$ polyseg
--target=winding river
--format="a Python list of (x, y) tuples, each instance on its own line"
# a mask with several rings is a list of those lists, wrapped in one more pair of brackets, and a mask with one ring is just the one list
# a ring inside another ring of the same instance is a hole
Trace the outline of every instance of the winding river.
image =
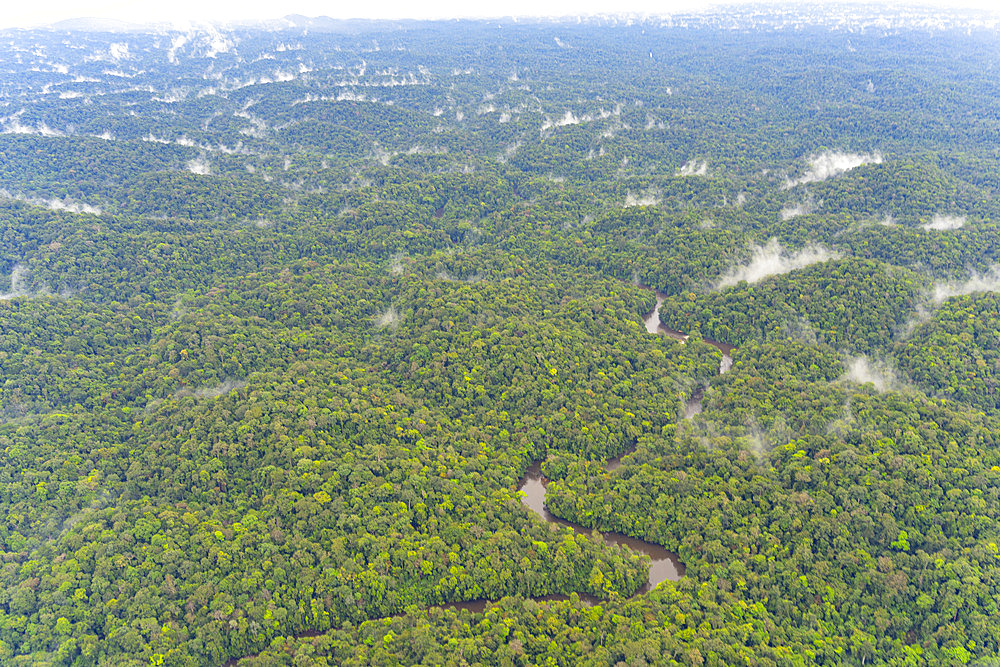
[[(643, 319), (647, 332), (655, 334), (659, 333), (680, 341), (686, 342), (690, 336), (666, 327), (660, 322), (659, 310), (666, 299), (666, 294), (656, 291), (656, 305)], [(731, 354), (735, 346), (707, 339), (702, 339), (707, 343), (720, 350), (723, 356), (720, 366), (719, 374), (723, 374), (731, 369), (733, 361)], [(700, 407), (696, 412), (701, 412)]]
[[(613, 532), (600, 533), (606, 544), (624, 546), (650, 557), (649, 581), (635, 593), (640, 594), (648, 592), (665, 580), (676, 581), (684, 576), (685, 569), (677, 555), (667, 550), (661, 546)], [(541, 473), (541, 462), (535, 462), (529, 467), (519, 488), (523, 492), (522, 501), (526, 506), (547, 522), (569, 527), (579, 532), (590, 535), (591, 530), (579, 525), (554, 516), (545, 507), (546, 488), (548, 481)]]
[[(642, 318), (647, 332), (654, 334), (658, 333), (683, 342), (687, 341), (689, 336), (678, 331), (666, 327), (660, 322), (659, 311), (667, 296), (656, 290), (656, 306)], [(719, 374), (724, 374), (732, 368), (733, 360), (731, 356), (735, 346), (707, 339), (702, 339), (707, 343), (719, 349), (723, 356), (720, 363)], [(685, 404), (683, 412), (683, 418), (688, 419), (702, 412), (702, 403), (704, 388), (700, 387), (694, 391)], [(620, 457), (608, 461), (609, 470), (620, 466)]]
[[(685, 569), (677, 555), (658, 545), (616, 533), (609, 532), (601, 534), (606, 544), (622, 545), (650, 557), (650, 567), (648, 581), (636, 594), (646, 593), (665, 580), (677, 581), (684, 576)], [(523, 503), (546, 522), (568, 527), (588, 535), (590, 531), (584, 527), (554, 516), (545, 507), (547, 479), (541, 474), (541, 462), (535, 462), (528, 469), (519, 486)], [(681, 341), (687, 341), (688, 336), (678, 331), (663, 326), (659, 317), (659, 310), (667, 296), (656, 291), (656, 306), (643, 317), (647, 332), (655, 334), (659, 333)], [(707, 339), (703, 340), (723, 352), (718, 374), (724, 374), (731, 369), (733, 361), (731, 354), (736, 347)], [(685, 403), (683, 414), (685, 420), (702, 411), (703, 388), (697, 388)], [(610, 472), (621, 467), (621, 456), (607, 460), (605, 467)], [(485, 601), (453, 605), (478, 611), (485, 607)], [(554, 596), (546, 599), (564, 599), (564, 596)], [(594, 600), (582, 594), (581, 599)]]
[[(661, 546), (613, 532), (605, 532), (601, 534), (605, 544), (623, 546), (648, 556), (650, 560), (650, 565), (647, 583), (636, 591), (634, 595), (646, 594), (665, 580), (678, 581), (685, 575), (685, 568), (677, 555)], [(570, 528), (580, 533), (591, 535), (592, 531), (582, 526), (554, 516), (545, 507), (548, 481), (541, 472), (541, 462), (535, 461), (527, 470), (518, 487), (523, 504), (546, 522)], [(659, 333), (681, 341), (687, 341), (689, 336), (663, 326), (659, 317), (659, 310), (666, 297), (663, 293), (656, 292), (656, 307), (643, 317), (647, 332), (655, 334)], [(478, 613), (483, 613), (492, 601), (486, 600), (442, 603), (431, 607), (463, 609)], [(685, 420), (702, 411), (703, 388), (697, 388), (684, 405), (683, 415)], [(723, 352), (719, 373), (723, 374), (731, 369), (733, 361), (731, 354), (736, 347), (707, 339), (703, 340)], [(567, 595), (557, 594), (530, 598), (537, 601), (555, 601), (570, 599)], [(606, 461), (605, 468), (610, 472), (621, 467), (620, 456)], [(600, 599), (585, 593), (578, 593), (579, 598), (589, 604), (599, 604)], [(318, 631), (307, 631), (295, 636), (300, 638), (323, 634)], [(236, 665), (241, 658), (233, 658), (225, 663), (224, 667)]]

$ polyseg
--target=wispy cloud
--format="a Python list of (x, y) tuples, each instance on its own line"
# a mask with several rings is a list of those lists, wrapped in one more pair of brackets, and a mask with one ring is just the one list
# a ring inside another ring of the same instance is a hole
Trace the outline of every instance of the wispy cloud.
[(904, 388), (904, 384), (900, 382), (894, 371), (885, 364), (873, 361), (864, 356), (850, 357), (845, 362), (846, 371), (841, 377), (841, 381), (848, 381), (860, 384), (872, 384), (877, 391), (882, 392)]
[(11, 285), (10, 291), (0, 295), (0, 300), (8, 300), (19, 297), (31, 295), (27, 282), (28, 270), (20, 264), (14, 264), (10, 278)]
[(679, 170), (679, 175), (684, 176), (705, 176), (708, 172), (708, 165), (705, 161), (694, 159), (684, 164)]
[(824, 180), (866, 164), (879, 164), (884, 160), (878, 152), (871, 154), (864, 154), (837, 152), (828, 151), (808, 158), (808, 168), (805, 174), (796, 179), (787, 179), (783, 187), (787, 189), (800, 185)]
[(782, 221), (786, 221), (792, 218), (808, 214), (813, 211), (813, 205), (809, 201), (782, 208), (779, 214)]
[(1, 133), (10, 134), (31, 134), (52, 137), (58, 137), (67, 136), (64, 132), (51, 128), (43, 122), (35, 126), (24, 125), (16, 118), (5, 123)]
[(34, 206), (43, 207), (55, 211), (63, 211), (78, 214), (90, 214), (99, 215), (103, 212), (100, 208), (83, 203), (77, 202), (67, 199), (60, 199), (54, 198), (46, 199), (12, 194), (4, 190), (0, 190), (0, 198), (23, 202)]
[(395, 307), (389, 307), (386, 311), (382, 313), (375, 318), (375, 325), (379, 328), (397, 328), (401, 322), (401, 317)]
[(840, 258), (841, 254), (818, 245), (810, 245), (796, 251), (789, 251), (783, 247), (777, 239), (772, 238), (765, 246), (753, 246), (749, 263), (731, 267), (720, 279), (716, 285), (716, 290), (735, 285), (742, 281), (755, 283), (769, 276), (787, 273), (817, 263)]
[(970, 278), (964, 281), (953, 281), (938, 283), (934, 285), (932, 301), (935, 305), (939, 305), (949, 298), (978, 292), (995, 291), (1000, 291), (1000, 265), (993, 265), (988, 272), (983, 274), (972, 272)]
[(198, 175), (209, 175), (211, 172), (211, 166), (209, 162), (202, 157), (189, 160), (186, 165), (189, 172)]
[(653, 206), (658, 205), (660, 201), (658, 193), (652, 190), (647, 190), (646, 192), (636, 195), (630, 192), (627, 193), (624, 207), (645, 206)]
[(962, 228), (967, 220), (964, 216), (957, 216), (937, 214), (933, 217), (931, 221), (921, 226), (926, 230), (932, 230), (941, 231), (956, 230)]

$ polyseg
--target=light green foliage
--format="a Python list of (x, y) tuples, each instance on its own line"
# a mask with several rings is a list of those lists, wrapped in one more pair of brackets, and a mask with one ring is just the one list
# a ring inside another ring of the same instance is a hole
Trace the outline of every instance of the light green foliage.
[[(2, 665), (267, 665), (960, 664), (995, 660), (1000, 651), (1000, 462), (996, 389), (999, 310), (993, 293), (934, 299), (934, 285), (969, 279), (986, 290), (998, 259), (995, 33), (978, 29), (829, 30), (773, 30), (756, 14), (752, 30), (709, 25), (481, 22), (400, 25), (345, 23), (187, 35), (16, 31), (0, 39), (0, 100), (7, 110), (0, 140), (0, 659)], [(787, 255), (821, 247), (824, 261), (717, 291), (720, 279), (773, 239)], [(642, 595), (649, 560), (586, 532), (591, 528), (623, 533), (676, 551), (686, 576)], [(528, 466), (539, 459), (548, 478), (546, 508), (585, 530), (545, 524), (524, 507), (516, 487)], [(663, 322), (694, 336), (683, 342), (647, 332), (641, 320), (658, 302), (652, 288), (664, 293)], [(845, 154), (868, 156), (868, 165), (810, 180), (811, 164)], [(858, 353), (896, 367), (892, 380), (859, 385)], [(739, 345), (732, 370), (719, 376), (720, 351), (699, 338)], [(701, 394), (704, 412), (683, 420), (684, 405)], [(481, 613), (448, 604), (494, 599)]]

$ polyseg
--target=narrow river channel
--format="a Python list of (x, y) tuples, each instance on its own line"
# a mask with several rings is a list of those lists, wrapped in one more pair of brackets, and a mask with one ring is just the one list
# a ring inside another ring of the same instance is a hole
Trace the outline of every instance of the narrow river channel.
[[(636, 591), (635, 595), (647, 593), (664, 581), (679, 581), (685, 574), (685, 568), (677, 555), (661, 546), (613, 532), (602, 532), (601, 536), (606, 544), (623, 546), (650, 557), (650, 565), (647, 583)], [(584, 534), (589, 535), (593, 532), (583, 526), (554, 516), (545, 507), (548, 481), (541, 472), (541, 462), (535, 461), (527, 470), (518, 487), (524, 505), (548, 523), (570, 528)], [(663, 326), (660, 321), (659, 310), (667, 296), (656, 291), (656, 307), (644, 316), (644, 323), (647, 331), (654, 334), (658, 333), (682, 341), (687, 341), (689, 336)], [(477, 613), (483, 613), (492, 601), (486, 600), (473, 600), (432, 605), (436, 607), (462, 609)], [(731, 354), (736, 347), (707, 339), (703, 340), (723, 352), (718, 373), (723, 374), (730, 370), (733, 362)], [(697, 388), (686, 402), (683, 413), (685, 420), (702, 411), (703, 388)], [(550, 601), (567, 600), (568, 596), (558, 594), (532, 597), (535, 601)], [(605, 468), (610, 472), (621, 467), (620, 456), (606, 461)], [(584, 593), (579, 593), (579, 598), (589, 604), (599, 604), (602, 600)], [(296, 636), (301, 638), (323, 634), (318, 631), (307, 631)], [(241, 658), (234, 658), (224, 663), (224, 667), (235, 666)]]
[[(642, 318), (647, 332), (654, 334), (662, 334), (674, 339), (686, 342), (690, 336), (666, 327), (660, 322), (659, 311), (667, 296), (656, 290), (656, 306)], [(698, 387), (686, 401), (683, 412), (683, 418), (689, 419), (703, 410), (702, 403), (704, 388)], [(707, 343), (719, 349), (723, 356), (720, 363), (719, 374), (723, 374), (731, 369), (733, 361), (731, 354), (735, 346), (717, 342), (709, 339), (702, 339)], [(608, 470), (620, 467), (620, 457), (608, 461)]]
[[(659, 333), (674, 339), (686, 342), (690, 336), (666, 327), (660, 322), (659, 310), (667, 297), (664, 293), (656, 291), (656, 306), (643, 317), (646, 331), (654, 334)], [(708, 339), (702, 339), (707, 343), (719, 349), (723, 356), (720, 366), (719, 374), (723, 374), (731, 369), (733, 361), (731, 354), (736, 347)], [(701, 412), (700, 407), (696, 412)]]
[[(647, 583), (636, 591), (635, 595), (647, 593), (665, 580), (678, 581), (684, 576), (685, 569), (678, 556), (661, 546), (613, 532), (602, 532), (601, 536), (606, 544), (626, 547), (649, 557), (650, 563)], [(576, 532), (591, 535), (592, 531), (581, 525), (556, 517), (545, 508), (548, 481), (541, 472), (541, 462), (535, 461), (527, 470), (517, 489), (524, 494), (520, 497), (524, 505), (548, 523), (570, 528)], [(486, 600), (445, 603), (439, 606), (467, 610), (479, 613), (483, 612), (491, 602)], [(589, 604), (601, 604), (601, 599), (585, 593), (578, 593), (579, 598)], [(550, 595), (531, 598), (537, 601), (567, 600), (567, 595)]]
[[(667, 550), (661, 546), (613, 532), (604, 532), (602, 536), (606, 544), (624, 546), (650, 557), (649, 581), (635, 593), (638, 594), (649, 592), (660, 583), (667, 580), (676, 581), (683, 577), (685, 569), (677, 555)], [(542, 475), (540, 462), (536, 462), (529, 467), (519, 488), (523, 493), (522, 502), (547, 522), (558, 524), (589, 535), (591, 530), (579, 525), (554, 516), (544, 507), (548, 480)]]
[[(636, 594), (646, 593), (665, 580), (676, 581), (683, 577), (685, 570), (677, 555), (658, 545), (615, 533), (601, 533), (605, 543), (624, 546), (650, 557), (650, 568), (648, 582)], [(535, 462), (528, 469), (519, 486), (523, 503), (546, 522), (572, 528), (577, 531), (589, 534), (589, 530), (584, 527), (554, 516), (545, 507), (547, 481), (541, 473), (541, 462)], [(681, 332), (663, 326), (659, 317), (659, 310), (667, 296), (656, 291), (656, 306), (643, 317), (646, 329), (649, 333), (662, 334), (681, 341), (687, 341), (689, 337)], [(705, 338), (705, 342), (719, 349), (723, 354), (719, 369), (719, 375), (731, 370), (733, 360), (731, 354), (735, 347)], [(683, 418), (689, 418), (702, 411), (703, 388), (697, 388), (684, 405)], [(606, 469), (610, 472), (621, 467), (621, 456), (606, 461)]]

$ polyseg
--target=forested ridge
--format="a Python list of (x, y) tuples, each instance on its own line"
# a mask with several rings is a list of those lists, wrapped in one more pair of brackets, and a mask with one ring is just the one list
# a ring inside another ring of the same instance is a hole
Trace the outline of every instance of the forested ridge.
[[(367, 22), (292, 17), (266, 25), (172, 31), (15, 30), (0, 35), (0, 665), (627, 665), (988, 664), (1000, 658), (1000, 265), (996, 29), (976, 15), (899, 10), (876, 16), (859, 7), (845, 13), (782, 9), (699, 14), (666, 20)], [(614, 532), (676, 552), (685, 574), (645, 592), (650, 558), (601, 538)], [(540, 462), (547, 510), (576, 527), (541, 521), (518, 492), (527, 469)], [(648, 332), (656, 318), (688, 339)]]

